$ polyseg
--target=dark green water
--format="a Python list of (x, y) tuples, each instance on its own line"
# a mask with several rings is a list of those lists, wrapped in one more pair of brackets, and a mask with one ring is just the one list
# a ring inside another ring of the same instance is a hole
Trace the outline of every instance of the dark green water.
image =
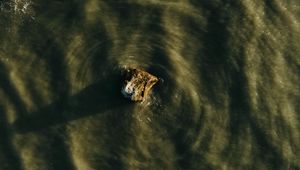
[[(76, 169), (80, 170), (125, 169), (135, 170), (142, 169), (152, 170), (245, 169), (276, 169), (291, 170), (300, 169), (300, 1), (296, 0), (175, 0), (171, 1), (153, 0), (112, 0), (108, 1), (92, 0), (0, 0), (0, 170), (61, 170)], [(152, 92), (145, 102), (137, 104), (128, 101), (121, 96), (121, 70), (130, 67), (136, 67), (144, 69), (164, 80), (155, 86)]]

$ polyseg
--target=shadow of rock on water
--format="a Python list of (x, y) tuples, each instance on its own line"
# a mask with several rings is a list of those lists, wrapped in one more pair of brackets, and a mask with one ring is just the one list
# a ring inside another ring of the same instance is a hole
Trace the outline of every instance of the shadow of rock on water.
[(130, 102), (121, 96), (120, 90), (121, 88), (121, 76), (113, 76), (111, 77), (102, 79), (88, 86), (82, 90), (78, 93), (70, 97), (65, 100), (59, 100), (47, 106), (41, 108), (34, 113), (26, 114), (28, 116), (23, 116), (14, 122), (13, 127), (20, 133), (24, 133), (41, 130), (45, 128), (49, 128), (56, 125), (65, 124), (73, 120), (79, 119), (88, 116), (104, 113), (117, 107), (124, 106), (130, 104)]

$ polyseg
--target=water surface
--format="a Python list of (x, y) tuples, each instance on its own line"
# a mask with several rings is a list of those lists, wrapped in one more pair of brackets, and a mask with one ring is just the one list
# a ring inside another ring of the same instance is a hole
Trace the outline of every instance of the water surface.
[[(296, 0), (249, 0), (237, 1), (215, 0), (175, 0), (171, 1), (155, 0), (120, 0), (108, 1), (88, 0), (84, 1), (76, 0), (2, 0), (0, 5), (0, 169), (15, 170), (59, 170), (76, 169), (80, 170), (117, 169), (183, 169), (300, 169), (300, 56), (300, 3)], [(134, 104), (124, 98), (120, 92), (122, 83), (121, 74), (123, 68), (141, 68), (165, 80), (157, 84), (145, 102)]]

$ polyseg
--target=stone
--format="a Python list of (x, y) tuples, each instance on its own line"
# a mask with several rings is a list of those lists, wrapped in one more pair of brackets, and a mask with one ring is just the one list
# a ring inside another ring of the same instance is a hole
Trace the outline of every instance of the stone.
[(121, 91), (124, 96), (125, 97), (130, 99), (135, 102), (141, 102), (145, 100), (149, 93), (152, 87), (158, 82), (158, 78), (155, 76), (145, 71), (138, 69), (126, 69), (125, 72), (125, 77), (124, 84)]

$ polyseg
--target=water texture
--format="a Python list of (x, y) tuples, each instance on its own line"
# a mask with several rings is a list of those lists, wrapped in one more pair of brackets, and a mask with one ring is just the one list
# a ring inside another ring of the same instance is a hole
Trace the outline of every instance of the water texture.
[[(56, 170), (147, 169), (151, 170), (246, 169), (282, 169), (289, 170), (300, 169), (300, 0), (243, 0), (239, 1), (221, 0), (115, 0), (108, 1), (88, 0), (0, 0), (0, 170)], [(132, 67), (144, 69), (164, 80), (156, 85), (146, 101), (136, 104), (125, 99), (120, 92), (122, 83), (121, 73), (123, 69)]]

